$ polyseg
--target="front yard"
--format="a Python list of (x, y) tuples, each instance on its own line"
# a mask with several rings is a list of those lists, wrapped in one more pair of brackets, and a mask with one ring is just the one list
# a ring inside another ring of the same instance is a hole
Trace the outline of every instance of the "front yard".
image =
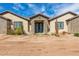
[(24, 55), (28, 56), (29, 55), (39, 55), (37, 56), (42, 55), (79, 55), (79, 37), (76, 37), (72, 35), (62, 35), (59, 37), (53, 36), (49, 35), (51, 36), (47, 35), (33, 35), (29, 36), (25, 35), (27, 36), (23, 35), (17, 35), (19, 36), (15, 35), (0, 35), (0, 55)]

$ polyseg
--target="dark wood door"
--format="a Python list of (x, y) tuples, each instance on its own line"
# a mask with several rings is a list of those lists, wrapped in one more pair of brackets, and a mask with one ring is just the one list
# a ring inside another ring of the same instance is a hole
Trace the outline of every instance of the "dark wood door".
[(35, 33), (42, 33), (43, 31), (43, 22), (35, 22)]

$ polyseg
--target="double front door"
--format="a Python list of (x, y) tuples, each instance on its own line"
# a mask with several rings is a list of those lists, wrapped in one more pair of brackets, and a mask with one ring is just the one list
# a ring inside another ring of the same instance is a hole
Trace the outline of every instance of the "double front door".
[(43, 31), (43, 22), (35, 22), (35, 33), (42, 33)]

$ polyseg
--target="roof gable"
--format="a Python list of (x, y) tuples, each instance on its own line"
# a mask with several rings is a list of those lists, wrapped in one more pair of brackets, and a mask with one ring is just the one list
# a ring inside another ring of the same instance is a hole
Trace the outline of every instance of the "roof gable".
[(5, 20), (10, 21), (12, 20), (5, 18), (1, 16), (0, 17), (1, 18)]
[(20, 16), (14, 13), (9, 11), (6, 11), (0, 14), (1, 15), (3, 15), (8, 14), (8, 13), (18, 17), (23, 19), (27, 21), (28, 21), (28, 19)]
[(29, 18), (32, 19), (36, 17), (41, 16), (48, 19), (50, 18), (42, 14), (38, 14), (36, 15), (35, 15)]
[(78, 18), (79, 18), (79, 16), (78, 16), (71, 18), (65, 21), (70, 21), (75, 19)]
[(72, 12), (69, 11), (69, 12), (64, 13), (51, 19), (49, 20), (53, 20), (63, 16), (69, 14), (76, 16), (79, 15)]

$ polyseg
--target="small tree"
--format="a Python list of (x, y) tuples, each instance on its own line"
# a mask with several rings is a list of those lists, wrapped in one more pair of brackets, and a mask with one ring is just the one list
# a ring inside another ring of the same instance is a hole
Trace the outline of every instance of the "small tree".
[(79, 33), (74, 33), (74, 36), (79, 37)]

